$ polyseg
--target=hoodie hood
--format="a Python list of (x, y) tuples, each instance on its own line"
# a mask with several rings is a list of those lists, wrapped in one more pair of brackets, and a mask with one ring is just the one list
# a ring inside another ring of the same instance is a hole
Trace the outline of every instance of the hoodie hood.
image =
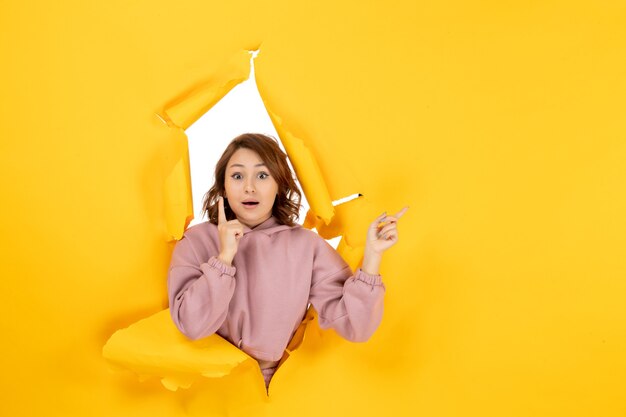
[(269, 236), (280, 231), (294, 228), (303, 227), (299, 224), (292, 226), (284, 225), (280, 224), (275, 216), (271, 216), (270, 218), (256, 226), (252, 229), (245, 225), (243, 226), (244, 230), (244, 235), (248, 233), (254, 232), (258, 232), (263, 233)]

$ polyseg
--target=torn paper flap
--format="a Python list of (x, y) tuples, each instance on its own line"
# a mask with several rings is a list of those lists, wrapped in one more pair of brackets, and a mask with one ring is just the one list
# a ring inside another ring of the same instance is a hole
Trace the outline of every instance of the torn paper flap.
[(199, 378), (218, 378), (229, 374), (237, 367), (248, 361), (255, 360), (216, 334), (196, 341), (190, 340), (179, 331), (171, 320), (169, 308), (139, 321), (124, 329), (119, 330), (111, 336), (103, 348), (103, 356), (117, 369), (121, 368), (129, 370), (142, 378), (151, 377), (159, 378), (165, 387), (171, 390), (188, 387)]

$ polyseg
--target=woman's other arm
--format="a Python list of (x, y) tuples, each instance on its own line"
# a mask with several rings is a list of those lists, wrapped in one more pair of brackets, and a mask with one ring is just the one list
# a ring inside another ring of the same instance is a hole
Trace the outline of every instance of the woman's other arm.
[(328, 243), (321, 239), (315, 253), (312, 285), (310, 295), (310, 301), (319, 313), (320, 327), (325, 328), (333, 327), (344, 339), (357, 342), (368, 340), (380, 324), (382, 318), (385, 287), (378, 272), (383, 252), (398, 241), (396, 222), (408, 210), (408, 206), (394, 216), (388, 216), (384, 213), (373, 221), (368, 230), (366, 246), (362, 266), (353, 274), (348, 265)]

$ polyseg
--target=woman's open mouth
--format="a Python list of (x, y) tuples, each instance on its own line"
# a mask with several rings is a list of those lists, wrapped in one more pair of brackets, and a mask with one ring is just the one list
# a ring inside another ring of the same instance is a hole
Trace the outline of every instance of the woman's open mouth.
[(260, 203), (256, 202), (242, 202), (243, 205), (247, 208), (255, 208)]

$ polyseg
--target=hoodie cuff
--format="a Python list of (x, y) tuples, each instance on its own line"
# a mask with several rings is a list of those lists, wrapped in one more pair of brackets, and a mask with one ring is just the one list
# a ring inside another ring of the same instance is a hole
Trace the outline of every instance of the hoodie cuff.
[(211, 256), (207, 262), (208, 265), (218, 270), (223, 274), (228, 275), (232, 277), (234, 277), (236, 271), (236, 267), (227, 265), (220, 260), (215, 256)]
[(370, 285), (377, 286), (382, 286), (382, 278), (380, 274), (373, 275), (365, 272), (360, 268), (358, 268), (356, 273), (355, 275), (355, 279), (358, 280), (362, 281)]

